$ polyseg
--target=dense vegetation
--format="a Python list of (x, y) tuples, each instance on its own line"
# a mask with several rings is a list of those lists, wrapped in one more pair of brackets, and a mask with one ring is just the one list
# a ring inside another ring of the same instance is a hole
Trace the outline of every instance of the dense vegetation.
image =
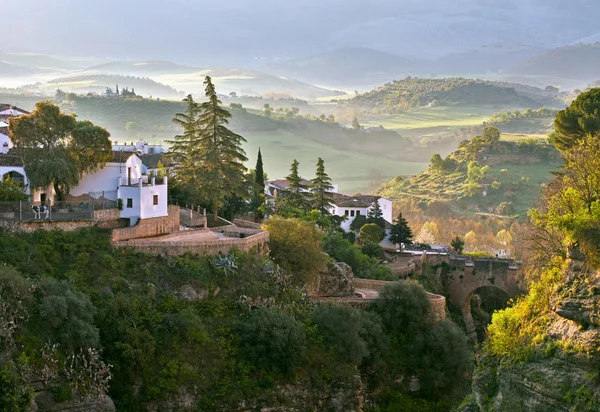
[(515, 107), (537, 107), (541, 105), (528, 97), (521, 96), (514, 88), (507, 87), (491, 82), (486, 82), (479, 80), (460, 78), (424, 79), (408, 77), (403, 80), (396, 80), (368, 93), (362, 94), (347, 102), (347, 104), (358, 104), (362, 107), (371, 110), (376, 114), (395, 113), (412, 108), (430, 104), (437, 105), (507, 105)]
[[(0, 261), (7, 265), (0, 269), (1, 303), (15, 319), (15, 327), (2, 323), (2, 335), (15, 343), (2, 339), (2, 383), (12, 385), (12, 391), (0, 398), (4, 410), (25, 404), (31, 392), (25, 388), (32, 379), (38, 378), (46, 362), (58, 362), (44, 384), (57, 400), (69, 399), (84, 390), (101, 391), (111, 375), (109, 394), (120, 410), (139, 410), (150, 405), (176, 405), (188, 396), (198, 410), (229, 410), (240, 405), (277, 405), (282, 384), (308, 388), (318, 396), (300, 402), (319, 402), (319, 394), (356, 387), (351, 383), (360, 375), (368, 391), (393, 391), (395, 402), (386, 397), (390, 409), (396, 404), (428, 403), (441, 406), (434, 410), (447, 410), (447, 401), (464, 390), (471, 357), (465, 336), (449, 322), (434, 326), (428, 316), (428, 300), (420, 285), (402, 282), (385, 291), (389, 299), (366, 310), (311, 304), (301, 292), (299, 280), (263, 256), (242, 254), (210, 258), (187, 256), (174, 258), (154, 257), (111, 248), (107, 232), (91, 229), (71, 233), (42, 231), (30, 234), (1, 235)], [(98, 349), (100, 356), (94, 355), (93, 379), (73, 390), (75, 376), (66, 373), (67, 356), (82, 356), (79, 349), (91, 346)], [(408, 395), (399, 377), (417, 375), (421, 380), (420, 401)]]

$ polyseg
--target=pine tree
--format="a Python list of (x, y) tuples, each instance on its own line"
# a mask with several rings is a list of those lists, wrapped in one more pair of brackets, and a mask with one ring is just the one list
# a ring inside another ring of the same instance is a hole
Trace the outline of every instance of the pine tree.
[(247, 160), (245, 153), (241, 146), (246, 140), (226, 127), (232, 114), (222, 107), (211, 79), (208, 75), (204, 81), (205, 89), (205, 95), (209, 100), (199, 105), (200, 112), (196, 122), (198, 137), (197, 142), (192, 153), (198, 166), (199, 189), (206, 200), (212, 207), (214, 219), (217, 220), (219, 208), (223, 206), (226, 198), (231, 198), (235, 196), (243, 197), (248, 195), (245, 191), (245, 173), (246, 169), (243, 163)]
[(394, 225), (392, 225), (390, 237), (389, 238), (392, 243), (399, 244), (407, 244), (411, 242), (413, 235), (411, 230), (406, 219), (402, 215), (402, 213), (399, 213)]
[(324, 163), (323, 159), (319, 157), (317, 163), (316, 176), (312, 183), (311, 187), (313, 204), (314, 208), (326, 215), (330, 213), (330, 209), (333, 198), (332, 191), (334, 188), (332, 184), (331, 179), (325, 171)]
[(378, 199), (376, 199), (372, 208), (368, 211), (367, 216), (367, 223), (372, 223), (376, 224), (383, 229), (385, 229), (385, 221), (383, 217), (383, 213), (380, 206)]
[(183, 129), (183, 133), (174, 137), (175, 139), (167, 142), (171, 144), (170, 155), (179, 165), (175, 178), (175, 182), (191, 196), (190, 201), (197, 204), (203, 200), (202, 195), (198, 191), (200, 176), (198, 172), (199, 164), (195, 154), (198, 150), (199, 143), (199, 135), (197, 125), (197, 118), (200, 110), (198, 105), (190, 94), (182, 101), (186, 103), (186, 110), (182, 113), (177, 113), (172, 121)]
[(289, 183), (289, 187), (285, 195), (285, 203), (290, 206), (304, 210), (308, 209), (307, 194), (307, 186), (302, 183), (302, 179), (299, 175), (298, 169), (299, 163), (295, 158), (290, 169), (290, 174), (286, 178)]

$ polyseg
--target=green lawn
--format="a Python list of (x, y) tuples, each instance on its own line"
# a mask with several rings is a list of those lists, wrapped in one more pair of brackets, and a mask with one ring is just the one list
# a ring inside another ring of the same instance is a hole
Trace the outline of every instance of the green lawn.
[(247, 133), (243, 135), (247, 140), (245, 147), (249, 160), (247, 164), (248, 168), (254, 168), (258, 149), (260, 146), (263, 158), (264, 168), (270, 179), (281, 178), (289, 174), (289, 169), (293, 160), (297, 159), (300, 163), (300, 173), (307, 178), (314, 178), (314, 170), (318, 156), (324, 159), (326, 168), (334, 183), (338, 183), (340, 192), (350, 194), (357, 192), (368, 193), (376, 188), (383, 182), (389, 180), (398, 175), (413, 175), (427, 168), (429, 164), (418, 162), (402, 162), (335, 149), (324, 145), (312, 140), (304, 139), (285, 132), (273, 132), (271, 133)]

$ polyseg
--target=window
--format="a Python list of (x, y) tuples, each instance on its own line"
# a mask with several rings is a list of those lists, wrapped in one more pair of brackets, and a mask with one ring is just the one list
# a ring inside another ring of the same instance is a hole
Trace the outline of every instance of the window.
[(154, 194), (156, 195), (153, 195), (153, 205), (156, 205), (154, 206), (158, 205), (158, 194)]
[(351, 210), (351, 217), (354, 217), (355, 215), (355, 211), (353, 210)]
[(349, 211), (347, 210), (344, 211), (345, 216), (348, 216), (349, 215)]
[(358, 210), (356, 212), (356, 216), (360, 216), (361, 212), (362, 211)]
[(126, 207), (129, 208), (133, 208), (133, 199), (131, 198), (127, 198), (127, 200)]

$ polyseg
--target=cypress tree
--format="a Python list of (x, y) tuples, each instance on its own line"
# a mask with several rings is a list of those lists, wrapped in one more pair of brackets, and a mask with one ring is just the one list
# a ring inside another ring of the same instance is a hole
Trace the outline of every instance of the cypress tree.
[(334, 188), (331, 179), (325, 171), (324, 163), (323, 159), (319, 157), (318, 159), (315, 179), (313, 181), (311, 187), (314, 208), (323, 214), (329, 214), (332, 201), (333, 201), (332, 191)]
[(262, 157), (260, 148), (259, 148), (257, 160), (255, 170), (255, 182), (261, 189), (261, 191), (264, 190), (265, 183), (264, 178), (264, 174)]
[(255, 221), (258, 222), (264, 218), (264, 214), (262, 210), (262, 207), (264, 203), (264, 194), (265, 186), (263, 165), (261, 151), (259, 147), (256, 165), (255, 172), (254, 192), (251, 203), (252, 209), (254, 213)]

